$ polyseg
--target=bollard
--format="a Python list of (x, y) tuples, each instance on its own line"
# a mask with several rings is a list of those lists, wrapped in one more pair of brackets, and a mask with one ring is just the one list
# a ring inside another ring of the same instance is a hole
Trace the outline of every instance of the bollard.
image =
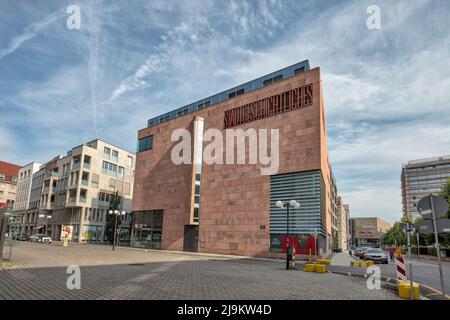
[(291, 267), (291, 269), (296, 270), (295, 265), (295, 247), (293, 247), (292, 252)]
[(311, 263), (309, 263), (305, 264), (305, 266), (304, 271), (309, 272), (315, 272), (316, 268), (316, 265)]

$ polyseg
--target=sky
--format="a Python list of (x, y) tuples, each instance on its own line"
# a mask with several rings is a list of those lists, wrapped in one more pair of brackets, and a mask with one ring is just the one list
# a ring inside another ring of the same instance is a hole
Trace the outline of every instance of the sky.
[[(321, 67), (328, 131), (328, 143), (333, 171), (337, 181), (338, 192), (350, 206), (351, 217), (378, 216), (392, 223), (402, 217), (400, 178), (402, 164), (409, 160), (450, 154), (450, 1), (441, 0), (391, 1), (278, 1), (271, 0), (235, 1), (190, 0), (186, 1), (63, 1), (1, 0), (0, 8), (0, 160), (24, 165), (32, 161), (44, 163), (59, 154), (64, 154), (74, 146), (99, 138), (132, 151), (136, 149), (137, 130), (145, 127), (147, 119), (306, 59), (312, 67)], [(70, 14), (65, 11), (69, 5), (79, 5), (81, 21), (80, 29), (69, 29), (66, 22)], [(366, 22), (370, 15), (366, 10), (371, 4), (380, 7), (380, 29), (368, 29)]]

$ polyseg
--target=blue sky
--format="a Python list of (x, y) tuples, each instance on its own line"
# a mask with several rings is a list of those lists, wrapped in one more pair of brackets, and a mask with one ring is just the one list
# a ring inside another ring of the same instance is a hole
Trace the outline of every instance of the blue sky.
[[(312, 67), (321, 66), (332, 165), (338, 184), (338, 191), (349, 204), (353, 216), (379, 216), (393, 222), (401, 216), (400, 172), (402, 163), (410, 159), (450, 154), (450, 2), (421, 0), (413, 1), (207, 1), (28, 1), (2, 1), (0, 15), (0, 160), (21, 164), (33, 161), (45, 162), (57, 154), (63, 154), (72, 147), (95, 138), (99, 138), (135, 151), (137, 130), (146, 126), (147, 119), (212, 94), (308, 58)], [(69, 30), (66, 26), (66, 7), (73, 4), (79, 5), (81, 10), (81, 30)], [(366, 27), (367, 7), (374, 4), (381, 8), (381, 30), (370, 30)]]

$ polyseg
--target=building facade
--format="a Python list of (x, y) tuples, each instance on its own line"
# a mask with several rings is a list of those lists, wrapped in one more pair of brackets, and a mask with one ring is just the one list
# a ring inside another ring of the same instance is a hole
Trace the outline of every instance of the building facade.
[(18, 178), (17, 189), (17, 193), (16, 200), (13, 207), (13, 213), (10, 218), (10, 225), (12, 229), (12, 233), (15, 234), (20, 233), (24, 231), (23, 221), (26, 213), (29, 208), (29, 204), (31, 192), (31, 188), (32, 180), (34, 173), (38, 171), (41, 165), (41, 164), (36, 162), (32, 162), (20, 168)]
[(449, 178), (450, 180), (450, 156), (444, 156), (440, 157), (437, 157), (410, 161), (402, 167), (401, 179), (402, 195), (403, 215), (411, 216), (414, 220), (419, 214), (417, 208), (417, 203), (421, 198), (431, 194), (438, 195)]
[(16, 215), (21, 217), (21, 230), (29, 235), (36, 233), (44, 233), (56, 240), (60, 239), (62, 226), (69, 225), (73, 227), (73, 242), (99, 242), (112, 239), (105, 239), (105, 228), (111, 196), (117, 192), (121, 199), (119, 209), (128, 213), (120, 221), (120, 227), (121, 239), (129, 241), (134, 174), (136, 158), (133, 153), (98, 139), (72, 148), (65, 156), (60, 155), (41, 165), (27, 181), (29, 188), (28, 204), (25, 209), (16, 212)]
[(379, 247), (381, 243), (381, 239), (387, 232), (391, 227), (389, 223), (377, 217), (368, 217), (366, 218), (350, 218), (350, 226), (352, 242), (352, 246), (368, 246)]
[[(319, 68), (310, 69), (308, 60), (275, 72), (149, 120), (146, 128), (138, 131), (138, 150), (136, 162), (136, 174), (133, 198), (133, 219), (134, 233), (132, 239), (136, 245), (167, 249), (271, 257), (281, 257), (286, 250), (287, 233), (298, 254), (319, 253), (327, 255), (332, 251), (333, 231), (332, 222), (336, 212), (336, 187), (328, 154), (325, 114)], [(300, 208), (290, 210), (288, 230), (286, 209), (274, 206), (277, 200), (288, 201), (292, 199), (299, 201)], [(182, 142), (190, 146), (189, 151), (179, 147)], [(270, 145), (264, 154), (264, 142)], [(315, 230), (317, 234), (318, 251), (314, 236)], [(270, 152), (273, 162), (266, 161)], [(181, 162), (173, 157), (183, 157)]]
[(44, 178), (40, 201), (39, 211), (45, 221), (41, 221), (41, 227), (48, 229), (47, 233), (55, 240), (59, 239), (63, 225), (73, 225), (73, 241), (81, 242), (88, 241), (100, 242), (104, 240), (107, 216), (112, 194), (117, 192), (121, 198), (119, 209), (128, 212), (122, 222), (123, 239), (127, 237), (126, 233), (129, 232), (129, 222), (131, 215), (131, 201), (132, 197), (135, 162), (135, 154), (98, 139), (73, 148), (64, 156), (58, 157), (47, 163), (44, 169)]
[(350, 238), (349, 235), (350, 231), (349, 226), (349, 221), (350, 217), (349, 206), (348, 204), (344, 204), (341, 196), (338, 196), (336, 200), (337, 212), (337, 225), (338, 235), (337, 239), (338, 243), (337, 248), (339, 252), (345, 251), (349, 249), (349, 242)]
[(13, 206), (16, 200), (17, 186), (19, 171), (21, 167), (18, 165), (13, 164), (1, 161), (0, 162), (0, 204), (5, 204)]

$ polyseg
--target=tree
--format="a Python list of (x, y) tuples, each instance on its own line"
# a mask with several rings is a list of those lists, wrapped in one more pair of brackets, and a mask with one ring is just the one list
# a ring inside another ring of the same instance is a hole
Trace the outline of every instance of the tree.
[[(105, 236), (108, 240), (112, 240), (114, 237), (115, 219), (115, 215), (112, 215), (108, 213), (106, 215), (105, 232)], [(114, 211), (115, 210), (119, 210), (121, 201), (121, 197), (119, 195), (117, 190), (116, 192), (111, 195), (110, 196), (109, 206), (108, 211), (110, 210)]]
[[(450, 178), (449, 178), (446, 183), (443, 187), (439, 195), (445, 199), (446, 199), (449, 204), (449, 210), (444, 218), (450, 218)], [(450, 247), (450, 232), (446, 232), (448, 233), (443, 233), (439, 235), (439, 239), (440, 243), (442, 240), (442, 246)]]

